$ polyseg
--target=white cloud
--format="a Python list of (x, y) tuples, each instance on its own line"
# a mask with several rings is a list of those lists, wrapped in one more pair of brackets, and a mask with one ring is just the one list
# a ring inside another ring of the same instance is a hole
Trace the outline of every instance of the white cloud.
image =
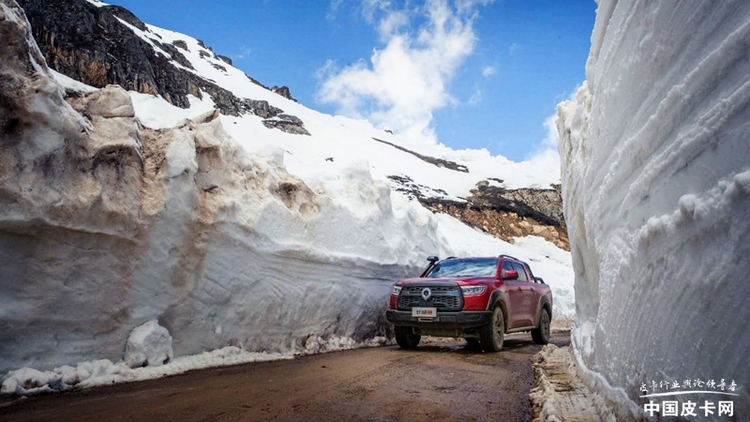
[(527, 160), (533, 163), (536, 168), (545, 169), (556, 169), (559, 173), (560, 165), (560, 158), (558, 148), (558, 143), (559, 137), (556, 125), (557, 115), (553, 114), (545, 119), (543, 124), (547, 131), (546, 137), (537, 149)]
[(460, 12), (465, 13), (469, 12), (473, 14), (478, 6), (486, 6), (494, 2), (496, 0), (457, 0), (457, 8)]
[[(537, 149), (531, 154), (527, 160), (530, 161), (540, 168), (556, 168), (559, 172), (560, 166), (560, 159), (558, 147), (559, 139), (559, 133), (556, 126), (557, 122), (557, 115), (553, 114), (545, 119), (543, 124), (547, 131), (546, 136)], [(583, 83), (577, 85), (569, 95), (568, 100), (575, 102), (577, 92), (583, 84)]]
[(335, 20), (339, 9), (342, 5), (344, 1), (345, 0), (331, 0), (330, 3), (329, 10), (326, 16), (328, 20)]
[[(389, 0), (363, 0), (361, 5), (363, 18), (378, 30), (382, 46), (374, 49), (371, 58), (340, 68), (330, 61), (318, 73), (321, 82), (317, 94), (319, 101), (336, 105), (338, 113), (355, 117), (366, 118), (376, 125), (393, 129), (412, 137), (436, 141), (432, 122), (433, 112), (447, 105), (457, 103), (448, 90), (448, 86), (458, 69), (474, 51), (477, 38), (473, 28), (478, 6), (488, 4), (494, 0), (458, 0), (452, 3), (448, 0), (426, 0), (424, 5), (416, 9), (398, 8)], [(417, 26), (414, 21), (424, 22)]]
[(496, 68), (493, 66), (486, 66), (482, 68), (482, 74), (484, 77), (488, 77), (492, 76), (496, 74)]
[(240, 47), (240, 52), (232, 56), (233, 59), (241, 60), (250, 57), (252, 52), (252, 49), (243, 45), (243, 46)]
[(510, 54), (514, 54), (514, 53), (522, 48), (521, 44), (517, 43), (513, 43), (509, 45), (508, 50)]
[(394, 11), (387, 14), (380, 22), (378, 26), (378, 29), (381, 39), (385, 42), (391, 38), (398, 35), (401, 30), (408, 25), (409, 21), (408, 14), (404, 11)]
[(469, 99), (467, 103), (470, 105), (477, 105), (481, 102), (483, 98), (483, 94), (481, 90), (477, 87), (476, 86), (472, 95)]

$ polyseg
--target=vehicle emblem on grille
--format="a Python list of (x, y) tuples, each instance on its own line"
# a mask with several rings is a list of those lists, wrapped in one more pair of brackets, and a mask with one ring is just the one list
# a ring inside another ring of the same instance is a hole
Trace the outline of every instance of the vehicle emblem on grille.
[(428, 288), (424, 288), (421, 293), (421, 295), (424, 300), (428, 300), (431, 297), (432, 293), (430, 289)]

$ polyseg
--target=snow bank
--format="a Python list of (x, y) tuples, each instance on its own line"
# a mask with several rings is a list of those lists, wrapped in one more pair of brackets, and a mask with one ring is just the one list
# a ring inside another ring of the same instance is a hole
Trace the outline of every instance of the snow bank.
[(747, 59), (750, 36), (750, 4), (743, 1), (697, 4), (640, 1), (630, 2), (602, 1), (598, 9), (585, 85), (578, 91), (575, 103), (563, 103), (558, 108), (564, 203), (575, 271), (577, 318), (573, 338), (577, 356), (593, 377), (601, 377), (599, 385), (617, 395), (637, 401), (642, 383), (682, 380), (735, 380), (742, 395), (735, 402), (735, 415), (750, 415), (748, 356), (750, 352), (750, 336), (743, 323), (750, 319), (748, 274), (750, 270), (750, 193), (747, 182), (750, 175), (750, 106), (750, 63)]
[(173, 357), (172, 338), (167, 329), (159, 325), (157, 320), (151, 320), (137, 327), (131, 333), (126, 344), (125, 355), (125, 362), (130, 368), (150, 366), (158, 366), (169, 363)]
[[(113, 362), (107, 359), (82, 362), (74, 366), (65, 365), (46, 371), (26, 367), (10, 371), (2, 377), (0, 384), (0, 394), (32, 395), (70, 390), (84, 389), (117, 383), (141, 381), (179, 374), (194, 370), (266, 361), (289, 360), (299, 356), (340, 351), (364, 347), (375, 347), (393, 344), (386, 337), (378, 336), (359, 342), (347, 337), (332, 336), (327, 338), (311, 335), (293, 351), (283, 353), (249, 352), (235, 346), (229, 346), (203, 353), (175, 358), (163, 364), (149, 365), (134, 365), (128, 361), (127, 350), (125, 361)], [(136, 329), (138, 337), (149, 336), (160, 330), (150, 321)], [(147, 342), (139, 341), (139, 350), (154, 350), (155, 348)], [(165, 352), (160, 350), (156, 357), (161, 357)]]
[(122, 361), (115, 363), (107, 359), (83, 362), (74, 367), (65, 365), (48, 371), (41, 371), (26, 367), (8, 372), (3, 378), (0, 393), (8, 394), (29, 395), (74, 389), (82, 389), (124, 382), (141, 381), (179, 374), (192, 370), (262, 361), (292, 359), (293, 354), (267, 353), (252, 353), (233, 346), (228, 346), (220, 349), (195, 355), (176, 358), (167, 365), (132, 368)]

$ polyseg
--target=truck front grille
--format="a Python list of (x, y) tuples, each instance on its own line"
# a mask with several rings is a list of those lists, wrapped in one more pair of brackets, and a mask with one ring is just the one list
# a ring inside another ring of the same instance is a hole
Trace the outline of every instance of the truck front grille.
[[(463, 307), (463, 298), (458, 286), (440, 286), (418, 285), (410, 285), (402, 288), (398, 301), (398, 310), (410, 310), (414, 307), (432, 307), (437, 308), (438, 312), (443, 311), (460, 311)], [(422, 296), (422, 291), (428, 287), (431, 291), (431, 296), (428, 300), (424, 300)]]

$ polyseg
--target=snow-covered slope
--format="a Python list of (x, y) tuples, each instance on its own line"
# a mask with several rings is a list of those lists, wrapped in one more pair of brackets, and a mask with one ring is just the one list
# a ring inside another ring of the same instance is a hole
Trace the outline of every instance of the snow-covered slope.
[[(454, 151), (442, 146), (418, 144), (352, 119), (321, 114), (263, 88), (190, 37), (150, 26), (146, 32), (122, 20), (122, 24), (153, 44), (156, 53), (171, 57), (157, 43), (185, 42), (183, 52), (193, 69), (173, 63), (243, 98), (262, 100), (302, 120), (309, 136), (268, 128), (256, 114), (222, 115), (213, 112), (214, 102), (206, 92), (189, 95), (190, 109), (177, 108), (161, 98), (111, 87), (98, 90), (47, 69), (30, 35), (22, 13), (12, 0), (2, 0), (1, 31), (9, 46), (0, 59), (0, 70), (9, 83), (1, 86), (8, 114), (17, 118), (13, 133), (3, 132), (4, 151), (0, 159), (0, 373), (25, 366), (45, 370), (61, 367), (55, 372), (18, 371), (4, 380), (3, 391), (18, 392), (65, 388), (70, 384), (93, 385), (95, 375), (136, 379), (127, 367), (133, 356), (155, 355), (191, 368), (180, 357), (231, 347), (218, 355), (222, 360), (239, 352), (313, 352), (351, 345), (386, 333), (383, 311), (391, 283), (416, 273), (427, 256), (512, 254), (530, 262), (535, 272), (554, 289), (556, 317), (571, 317), (574, 311), (570, 254), (537, 237), (519, 238), (515, 246), (479, 232), (446, 215), (436, 215), (391, 187), (387, 175), (404, 175), (432, 189), (428, 193), (458, 199), (487, 177), (503, 179), (505, 187), (545, 187), (560, 180), (555, 169), (537, 169), (480, 151)], [(164, 344), (165, 353), (151, 353), (153, 344), (129, 351), (134, 328), (147, 324)], [(468, 173), (439, 166), (372, 138), (400, 145), (427, 156), (453, 161), (470, 168)], [(59, 87), (76, 94), (64, 101)], [(95, 360), (76, 368), (60, 366)], [(144, 376), (175, 372), (165, 368)], [(254, 356), (223, 361), (255, 360)]]
[(639, 1), (628, 2), (602, 1), (598, 9), (586, 82), (577, 94), (576, 103), (564, 103), (558, 107), (564, 202), (575, 271), (577, 316), (573, 339), (580, 362), (588, 368), (590, 378), (636, 411), (643, 382), (651, 394), (671, 391), (662, 387), (653, 392), (651, 382), (702, 380), (704, 389), (709, 380), (737, 383), (739, 396), (671, 396), (664, 400), (734, 400), (734, 415), (746, 419), (750, 413), (748, 357), (750, 353), (750, 335), (744, 324), (750, 319), (748, 275), (750, 271), (750, 98), (750, 3), (742, 1), (692, 3)]
[[(241, 71), (216, 58), (197, 40), (186, 35), (148, 25), (148, 32), (122, 22), (143, 39), (171, 44), (176, 41), (184, 41), (188, 48), (180, 50), (196, 70), (189, 70), (241, 97), (267, 101), (287, 113), (301, 118), (312, 137), (294, 136), (278, 131), (269, 131), (256, 116), (222, 116), (223, 125), (234, 138), (250, 151), (266, 150), (273, 148), (284, 150), (284, 163), (287, 169), (307, 181), (316, 178), (322, 173), (338, 173), (352, 162), (366, 160), (374, 177), (382, 179), (389, 175), (408, 174), (416, 183), (442, 189), (454, 197), (466, 197), (478, 181), (492, 177), (504, 180), (504, 187), (511, 189), (527, 187), (546, 188), (560, 182), (559, 168), (534, 168), (531, 162), (515, 163), (501, 156), (492, 156), (485, 150), (469, 150), (455, 151), (442, 145), (433, 145), (414, 141), (373, 127), (369, 122), (322, 114), (278, 95), (253, 82)], [(160, 98), (154, 97), (149, 101), (141, 94), (134, 93), (136, 112), (143, 123), (154, 128), (175, 126), (184, 115), (165, 113), (165, 110), (176, 109)], [(463, 164), (469, 168), (469, 173), (458, 172), (422, 161), (412, 155), (395, 152), (393, 147), (373, 140), (372, 137), (397, 144), (427, 156), (437, 157)], [(205, 109), (205, 105), (194, 98), (191, 102), (197, 109)], [(331, 156), (334, 160), (326, 161)]]

